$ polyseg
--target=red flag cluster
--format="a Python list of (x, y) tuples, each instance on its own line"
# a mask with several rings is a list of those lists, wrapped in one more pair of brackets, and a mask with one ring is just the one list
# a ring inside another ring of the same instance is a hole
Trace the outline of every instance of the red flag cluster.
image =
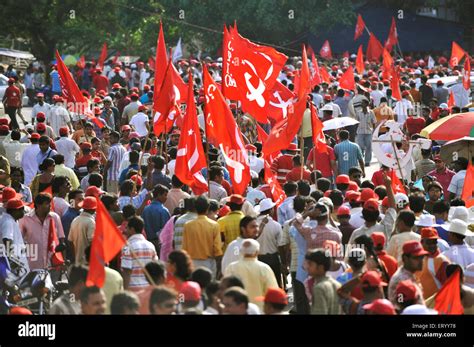
[(354, 40), (355, 41), (360, 37), (363, 35), (364, 30), (366, 26), (364, 21), (363, 20), (361, 15), (359, 13), (357, 20), (355, 29)]
[(390, 29), (389, 34), (384, 46), (387, 50), (390, 53), (394, 45), (396, 45), (398, 42), (398, 34), (394, 17), (392, 17), (392, 20)]
[(326, 40), (323, 44), (323, 45), (320, 50), (320, 52), (319, 52), (321, 57), (327, 59), (332, 59), (332, 51), (328, 40)]

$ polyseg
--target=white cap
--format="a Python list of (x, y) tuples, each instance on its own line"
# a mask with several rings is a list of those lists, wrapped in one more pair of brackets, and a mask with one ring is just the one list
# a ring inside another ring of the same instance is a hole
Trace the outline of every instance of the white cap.
[(133, 69), (135, 69), (137, 67), (135, 63), (133, 63), (129, 66)]
[(422, 214), (419, 219), (419, 220), (415, 222), (415, 225), (421, 227), (435, 227), (439, 226), (435, 223), (435, 218), (433, 215), (429, 214)]
[(417, 75), (421, 75), (422, 74), (421, 70), (417, 69), (418, 70), (415, 70), (414, 74)]
[(218, 57), (217, 60), (217, 62), (222, 62), (223, 61), (222, 57)]
[(25, 126), (25, 130), (34, 130), (35, 129), (33, 125), (29, 124)]
[(467, 223), (469, 223), (469, 210), (464, 206), (456, 206), (450, 208), (449, 218), (450, 220), (455, 219), (459, 219)]
[(276, 205), (270, 198), (264, 198), (260, 203), (260, 204), (255, 207), (255, 211), (258, 213), (264, 211), (266, 211), (272, 208)]
[(334, 205), (331, 199), (327, 197), (323, 197), (318, 200), (318, 203), (324, 204), (328, 209), (328, 210), (333, 211), (334, 209)]
[(242, 255), (254, 255), (259, 252), (260, 248), (259, 242), (253, 239), (244, 239), (240, 247), (240, 251)]
[(357, 56), (356, 54), (351, 54), (350, 58), (354, 59), (358, 57)]
[(447, 104), (448, 103), (442, 103), (438, 106), (440, 107), (438, 108), (445, 109), (449, 108)]
[(474, 236), (474, 234), (468, 230), (468, 224), (465, 222), (459, 219), (453, 219), (449, 224), (448, 231), (454, 233), (465, 236)]
[(329, 111), (333, 112), (333, 107), (334, 106), (327, 104), (323, 106), (320, 111)]
[(425, 306), (425, 305), (416, 304), (407, 307), (403, 310), (401, 314), (404, 315), (437, 315), (438, 313), (436, 310), (430, 309)]
[(394, 195), (396, 206), (399, 208), (404, 208), (408, 203), (409, 205), (409, 199), (407, 195), (403, 193), (398, 193)]
[(110, 96), (106, 96), (105, 98), (104, 96), (103, 102), (112, 102), (112, 98)]

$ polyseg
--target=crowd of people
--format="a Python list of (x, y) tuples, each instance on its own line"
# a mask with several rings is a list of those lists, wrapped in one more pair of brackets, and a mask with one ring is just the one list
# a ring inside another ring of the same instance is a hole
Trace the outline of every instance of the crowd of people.
[[(419, 132), (426, 126), (447, 115), (469, 110), (469, 92), (457, 85), (447, 89), (440, 78), (461, 73), (460, 68), (449, 69), (446, 58), (440, 57), (435, 67), (426, 71), (426, 60), (407, 57), (396, 61), (401, 69), (401, 100), (394, 100), (389, 81), (382, 78), (381, 65), (366, 62), (366, 72), (356, 76), (357, 90), (352, 93), (339, 88), (337, 80), (347, 66), (355, 61), (354, 56), (327, 64), (331, 80), (314, 87), (311, 97), (322, 121), (345, 116), (357, 120), (359, 124), (326, 132), (327, 152), (317, 151), (312, 143), (310, 117), (304, 117), (301, 131), (305, 150), (295, 142), (273, 160), (271, 167), (287, 198), (277, 205), (264, 173), (264, 163), (255, 120), (232, 102), (231, 109), (247, 143), (252, 180), (245, 194), (234, 194), (231, 179), (218, 147), (204, 145), (209, 164), (202, 173), (209, 183), (209, 193), (197, 196), (174, 174), (180, 130), (177, 126), (158, 138), (153, 133), (153, 71), (141, 61), (128, 65), (107, 63), (102, 70), (88, 62), (83, 69), (76, 68), (73, 75), (91, 105), (92, 117), (70, 112), (61, 93), (57, 70), (51, 71), (52, 95), (27, 92), (33, 104), (31, 124), (15, 120), (24, 93), (17, 84), (19, 76), (9, 71), (9, 85), (3, 100), (9, 118), (0, 118), (1, 239), (8, 250), (9, 274), (3, 281), (20, 281), (29, 270), (48, 269), (53, 279), (60, 279), (62, 273), (52, 266), (49, 231), (53, 224), (63, 253), (70, 266), (67, 273), (69, 291), (56, 299), (49, 309), (50, 314), (433, 314), (434, 298), (449, 276), (459, 270), (463, 283), (460, 289), (465, 313), (471, 313), (474, 302), (474, 212), (460, 199), (469, 158), (458, 158), (454, 163), (445, 163), (439, 154), (441, 143), (432, 142), (428, 148), (408, 141), (423, 139)], [(91, 245), (96, 225), (97, 196), (128, 241), (120, 254), (107, 266), (104, 288), (86, 286)], [(365, 171), (372, 163), (373, 131), (381, 124), (380, 137), (396, 128), (404, 135), (382, 151), (400, 157), (412, 153), (406, 165), (395, 170), (407, 194), (394, 191), (392, 169), (383, 165), (369, 178)], [(184, 81), (193, 72), (199, 123), (204, 136), (202, 69), (200, 62), (179, 60), (176, 66)], [(296, 70), (301, 67), (301, 58), (294, 57), (283, 69), (278, 79), (292, 91)], [(221, 79), (222, 58), (202, 60), (218, 83)], [(447, 106), (450, 90), (455, 97), (455, 106)], [(430, 77), (439, 79), (435, 88), (427, 83)], [(269, 131), (271, 124), (259, 124)]]

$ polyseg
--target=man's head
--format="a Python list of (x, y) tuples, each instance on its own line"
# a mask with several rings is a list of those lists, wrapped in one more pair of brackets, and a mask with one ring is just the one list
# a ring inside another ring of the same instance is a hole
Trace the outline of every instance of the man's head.
[(81, 292), (85, 285), (88, 273), (89, 270), (87, 266), (83, 265), (72, 265), (69, 271), (68, 281), (70, 291), (74, 296), (77, 301)]
[(176, 312), (177, 304), (177, 300), (178, 294), (175, 290), (163, 285), (154, 288), (150, 294), (149, 309), (150, 313), (156, 315), (170, 315)]
[(346, 130), (341, 130), (339, 133), (339, 137), (341, 141), (344, 141), (349, 139), (349, 132)]
[(256, 218), (250, 216), (246, 216), (240, 220), (240, 225), (239, 223), (240, 230), (240, 234), (243, 239), (255, 239), (258, 233), (258, 225), (256, 219)]
[(50, 139), (48, 136), (42, 135), (44, 136), (41, 136), (38, 142), (40, 149), (43, 153), (45, 153), (49, 150), (50, 144)]
[(203, 215), (207, 214), (209, 207), (209, 200), (206, 196), (202, 195), (196, 199), (195, 204), (196, 211), (199, 215)]
[(294, 182), (288, 182), (283, 185), (283, 189), (287, 197), (293, 196), (296, 195), (298, 187), (296, 183)]
[(181, 189), (184, 185), (179, 178), (175, 175), (173, 175), (171, 180), (172, 182), (172, 187), (177, 189)]
[(71, 207), (77, 210), (80, 210), (80, 205), (81, 207), (83, 200), (84, 202), (84, 193), (82, 190), (78, 189), (77, 189), (69, 192), (68, 197), (69, 202)]
[(317, 203), (312, 210), (311, 210), (309, 215), (311, 219), (315, 220), (321, 225), (326, 225), (328, 221), (329, 215), (329, 210), (327, 206), (326, 205), (321, 203)]
[(448, 202), (441, 200), (436, 202), (435, 202), (433, 206), (433, 213), (436, 218), (437, 219), (441, 219), (445, 221), (447, 221), (448, 220), (449, 212), (450, 207)]
[(348, 172), (349, 178), (350, 180), (355, 182), (360, 186), (361, 186), (361, 182), (362, 172), (360, 168), (356, 167), (351, 167)]
[(128, 219), (127, 229), (126, 233), (128, 238), (136, 234), (141, 234), (143, 230), (144, 226), (144, 222), (141, 218), (137, 216), (133, 216)]
[(247, 312), (249, 301), (248, 293), (243, 289), (239, 287), (229, 287), (223, 294), (222, 302), (224, 306), (224, 314), (239, 315), (245, 315)]
[(227, 206), (229, 206), (230, 210), (233, 211), (241, 211), (244, 203), (245, 202), (245, 198), (239, 194), (233, 194), (229, 197), (229, 201), (227, 202)]
[(71, 190), (71, 184), (69, 178), (64, 176), (56, 176), (53, 178), (52, 185), (52, 189), (53, 195), (58, 196), (64, 198)]
[(312, 249), (307, 252), (305, 256), (305, 261), (304, 265), (309, 275), (313, 277), (317, 277), (324, 276), (330, 268), (331, 264), (331, 257), (330, 252), (323, 249)]
[(252, 239), (244, 239), (240, 247), (240, 254), (245, 258), (256, 258), (258, 255), (260, 249), (260, 245), (256, 240)]
[(429, 200), (432, 201), (436, 201), (440, 200), (443, 190), (443, 188), (439, 182), (438, 181), (434, 181), (428, 185), (428, 190)]
[(159, 201), (160, 202), (163, 204), (166, 202), (169, 190), (168, 188), (160, 184), (158, 184), (154, 187), (153, 192), (153, 197), (155, 201)]
[(84, 130), (85, 134), (89, 137), (93, 137), (93, 124), (90, 122), (86, 122), (84, 126)]
[(423, 262), (424, 256), (428, 254), (428, 252), (424, 250), (422, 244), (418, 241), (408, 241), (403, 244), (403, 250), (402, 259), (404, 268), (409, 271), (413, 273), (417, 271), (421, 271), (423, 266)]
[(118, 132), (114, 131), (113, 130), (110, 134), (110, 142), (111, 144), (115, 144), (119, 142), (120, 138), (120, 134)]
[(45, 216), (49, 213), (51, 209), (51, 205), (52, 197), (47, 193), (40, 193), (35, 197), (34, 202), (35, 210), (37, 214), (41, 216)]
[(9, 202), (4, 203), (4, 207), (6, 208), (6, 212), (16, 221), (17, 221), (24, 217), (25, 213), (24, 204), (22, 200), (18, 198), (14, 198), (8, 201)]
[(367, 199), (369, 200), (365, 201), (363, 205), (362, 216), (366, 223), (375, 223), (378, 219), (380, 214), (378, 201), (375, 199)]
[(416, 217), (413, 211), (409, 210), (403, 210), (399, 212), (396, 223), (396, 227), (397, 227), (399, 231), (403, 232), (404, 231), (410, 231), (413, 227), (416, 220)]
[(431, 227), (426, 227), (421, 229), (421, 242), (423, 247), (429, 254), (434, 255), (438, 250), (438, 244), (437, 242), (439, 237), (438, 234), (437, 230)]
[(439, 155), (436, 155), (433, 160), (434, 160), (436, 168), (436, 170), (440, 171), (444, 171), (446, 167), (446, 165)]
[(155, 170), (160, 171), (162, 171), (165, 166), (165, 160), (162, 156), (158, 155), (154, 156), (152, 158), (153, 165)]
[(105, 295), (101, 288), (94, 286), (89, 287), (84, 287), (81, 292), (80, 297), (81, 304), (82, 314), (87, 315), (92, 315), (105, 314), (106, 306), (106, 300)]
[(456, 172), (458, 172), (462, 170), (466, 170), (468, 166), (468, 161), (467, 159), (463, 157), (459, 157), (458, 160), (457, 160), (453, 162), (454, 166)]
[(219, 184), (221, 184), (224, 179), (224, 173), (222, 168), (217, 166), (214, 166), (210, 168), (209, 172), (209, 176), (210, 180), (215, 182)]
[(266, 293), (265, 296), (256, 298), (259, 301), (264, 301), (264, 312), (266, 315), (273, 314), (281, 314), (285, 308), (288, 304), (288, 300), (286, 292), (280, 288), (269, 288)]
[(134, 315), (139, 314), (140, 301), (138, 297), (135, 293), (127, 291), (123, 291), (114, 295), (111, 302), (111, 315)]

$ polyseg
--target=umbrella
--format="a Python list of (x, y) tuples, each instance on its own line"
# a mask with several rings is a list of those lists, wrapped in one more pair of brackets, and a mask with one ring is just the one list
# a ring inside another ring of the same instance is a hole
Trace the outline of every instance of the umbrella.
[(474, 136), (474, 112), (468, 112), (466, 113), (461, 113), (448, 116), (438, 120), (423, 129), (419, 135), (435, 140), (446, 141), (455, 140), (467, 136)]
[(450, 164), (453, 161), (457, 160), (457, 158), (462, 157), (469, 159), (474, 155), (474, 137), (466, 137), (468, 136), (455, 140), (450, 141), (446, 143), (442, 146), (440, 151), (440, 155), (442, 159), (446, 164)]
[(336, 129), (343, 128), (349, 126), (354, 125), (359, 123), (360, 122), (350, 117), (337, 117), (339, 118), (334, 118), (323, 122), (324, 128), (323, 126), (323, 131), (335, 130)]
[(67, 66), (76, 65), (77, 61), (78, 61), (77, 58), (72, 55), (67, 55), (63, 57), (63, 60), (64, 62)]

